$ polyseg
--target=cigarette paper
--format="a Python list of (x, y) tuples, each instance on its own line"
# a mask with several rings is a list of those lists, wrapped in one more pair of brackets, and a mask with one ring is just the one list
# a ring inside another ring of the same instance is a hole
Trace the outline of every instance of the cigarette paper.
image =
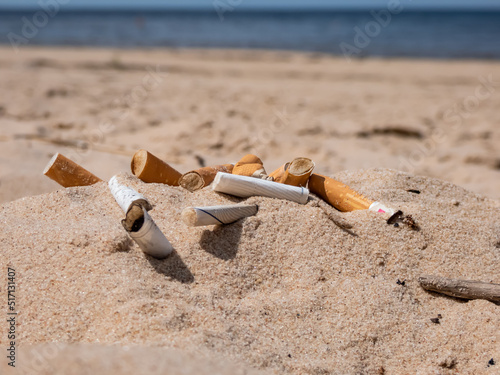
[(377, 202), (374, 202), (370, 205), (369, 210), (374, 212), (381, 213), (386, 213), (390, 215), (394, 215), (396, 211), (393, 209), (388, 207), (384, 204), (380, 202), (376, 201)]
[(221, 173), (217, 173), (212, 187), (214, 191), (228, 194), (240, 197), (248, 197), (257, 195), (274, 198), (290, 200), (304, 205), (308, 200), (309, 190), (305, 188), (281, 184), (276, 182), (253, 178), (252, 177)]
[(179, 184), (186, 189), (192, 192), (201, 189), (206, 186), (210, 185), (218, 172), (232, 173), (234, 165), (232, 164), (227, 164), (223, 165), (219, 165), (210, 167), (206, 167), (202, 168), (192, 171), (188, 172), (180, 177)]
[(295, 186), (301, 186), (305, 187), (316, 164), (309, 158), (300, 157), (293, 160), (293, 161), (285, 164), (270, 174), (270, 176), (277, 182)]
[(117, 180), (116, 176), (113, 176), (109, 181), (108, 185), (110, 190), (116, 201), (126, 214), (133, 202), (139, 201), (144, 205), (147, 210), (150, 210), (152, 207), (144, 196), (136, 191), (124, 185), (120, 184)]
[(262, 162), (260, 158), (252, 154), (247, 154), (236, 163), (233, 169), (232, 173), (236, 175), (247, 176), (259, 178), (267, 179), (268, 177)]
[(158, 259), (162, 259), (169, 255), (174, 250), (171, 244), (158, 227), (148, 213), (144, 206), (136, 202), (134, 202), (128, 211), (126, 217), (121, 223), (130, 236), (139, 246), (143, 252)]
[(317, 195), (340, 211), (344, 212), (348, 212), (356, 210), (362, 210), (369, 209), (373, 202), (355, 191), (348, 186), (332, 178), (317, 174), (312, 174), (309, 180), (309, 188), (311, 192)]
[(152, 154), (145, 150), (139, 150), (134, 155), (132, 159), (131, 166), (132, 173), (144, 182), (151, 183), (161, 183), (173, 186), (178, 186), (181, 173), (176, 170), (166, 163)]
[(102, 180), (91, 173), (79, 165), (57, 152), (51, 159), (45, 168), (43, 174), (55, 181), (64, 187), (85, 186), (92, 185)]
[(191, 207), (189, 207), (183, 210), (182, 214), (182, 218), (185, 223), (190, 226), (203, 226), (207, 225), (230, 224), (242, 218), (255, 215), (258, 210), (258, 205), (226, 205), (224, 206)]

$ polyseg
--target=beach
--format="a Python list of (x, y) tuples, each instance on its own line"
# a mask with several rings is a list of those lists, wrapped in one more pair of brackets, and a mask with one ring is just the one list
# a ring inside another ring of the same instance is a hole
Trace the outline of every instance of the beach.
[[(499, 305), (490, 301), (457, 299), (422, 290), (417, 279), (425, 274), (499, 284), (500, 244), (500, 62), (490, 61), (375, 59), (352, 60), (315, 53), (240, 50), (110, 49), (29, 47), (16, 53), (2, 46), (0, 61), (2, 95), (0, 99), (0, 197), (2, 290), (7, 282), (7, 268), (15, 269), (17, 291), (19, 369), (12, 369), (0, 360), (1, 373), (28, 372), (38, 365), (40, 374), (64, 373), (74, 363), (94, 363), (92, 373), (163, 373), (165, 366), (177, 373), (406, 374), (494, 374), (500, 365)], [(179, 187), (144, 183), (130, 174), (131, 155), (144, 148), (183, 173), (204, 166), (233, 163), (249, 152), (260, 156), (268, 173), (299, 156), (313, 159), (316, 172), (333, 177), (373, 200), (381, 201), (412, 216), (418, 227), (389, 225), (383, 215), (365, 210), (341, 213), (312, 195), (306, 205), (267, 197), (236, 198), (214, 193), (210, 188), (191, 193)], [(53, 154), (60, 152), (107, 182), (115, 174), (149, 199), (154, 207), (150, 214), (176, 250), (162, 262), (147, 256), (129, 238), (119, 222), (124, 216), (103, 181), (92, 186), (64, 189), (41, 173)], [(259, 205), (258, 214), (227, 226), (189, 228), (179, 218), (184, 207), (240, 202)], [(0, 327), (2, 350), (7, 344), (7, 323)], [(129, 361), (122, 372), (117, 365)]]
[(229, 51), (66, 49), (37, 48), (21, 50), (17, 55), (5, 46), (1, 58), (3, 96), (1, 100), (2, 131), (1, 138), (0, 201), (7, 201), (27, 195), (54, 191), (58, 185), (40, 175), (45, 165), (55, 152), (61, 152), (104, 180), (117, 172), (129, 170), (131, 155), (143, 147), (183, 172), (205, 165), (235, 162), (246, 153), (252, 152), (262, 158), (270, 172), (298, 155), (314, 159), (320, 173), (329, 174), (339, 171), (381, 167), (444, 179), (492, 198), (500, 198), (499, 140), (500, 66), (497, 62), (408, 60), (347, 60), (327, 56), (287, 52)]

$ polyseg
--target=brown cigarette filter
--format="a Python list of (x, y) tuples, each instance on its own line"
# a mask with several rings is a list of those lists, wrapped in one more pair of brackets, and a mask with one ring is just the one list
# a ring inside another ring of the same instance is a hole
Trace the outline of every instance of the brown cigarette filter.
[(43, 174), (55, 181), (64, 187), (85, 186), (92, 185), (102, 180), (71, 160), (62, 155), (63, 154), (56, 153), (51, 159), (45, 168)]
[(270, 175), (274, 180), (276, 182), (283, 183), (289, 185), (305, 187), (308, 181), (315, 166), (315, 163), (309, 158), (300, 157), (293, 160), (293, 161), (285, 164), (270, 174)]
[(131, 169), (133, 174), (146, 183), (161, 183), (173, 186), (178, 186), (181, 173), (176, 170), (166, 163), (152, 154), (145, 150), (139, 150), (133, 156), (131, 164)]
[(206, 167), (202, 168), (192, 171), (188, 172), (181, 176), (179, 181), (179, 185), (192, 192), (193, 192), (202, 188), (209, 185), (214, 179), (218, 171), (219, 172), (232, 173), (234, 165), (232, 164), (224, 164), (210, 167)]
[(348, 186), (334, 179), (318, 174), (311, 174), (309, 181), (309, 191), (317, 195), (340, 211), (344, 212), (348, 212), (356, 210), (363, 210), (368, 209), (373, 202), (355, 191)]
[(263, 163), (260, 158), (252, 154), (247, 154), (237, 162), (234, 166), (232, 173), (237, 175), (254, 177), (261, 178), (266, 178), (267, 174), (263, 166)]

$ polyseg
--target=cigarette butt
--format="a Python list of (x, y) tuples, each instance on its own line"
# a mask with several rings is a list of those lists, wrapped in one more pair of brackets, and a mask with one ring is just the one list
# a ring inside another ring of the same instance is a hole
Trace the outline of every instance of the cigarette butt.
[(130, 236), (139, 246), (143, 252), (158, 259), (162, 259), (168, 256), (173, 250), (173, 248), (171, 244), (158, 227), (148, 213), (145, 207), (137, 202), (134, 202), (130, 207), (126, 214), (126, 218), (121, 223)]
[(116, 176), (114, 176), (108, 181), (108, 186), (117, 203), (122, 209), (126, 214), (129, 210), (129, 209), (134, 202), (140, 202), (149, 211), (152, 207), (144, 196), (133, 189), (119, 183)]
[(169, 255), (173, 250), (172, 246), (150, 216), (147, 211), (152, 209), (152, 207), (145, 197), (133, 189), (118, 182), (116, 176), (113, 176), (108, 183), (109, 188), (116, 201), (125, 213), (126, 217), (121, 223), (130, 236), (139, 246), (143, 252), (156, 258), (161, 259)]
[(260, 158), (252, 154), (247, 154), (236, 163), (233, 169), (232, 173), (236, 175), (247, 176), (266, 179), (268, 177), (262, 162)]
[(280, 183), (284, 183), (284, 182), (286, 179), (286, 172), (290, 163), (286, 163), (271, 173), (270, 174), (269, 176), (273, 178), (273, 181)]
[(192, 192), (193, 192), (211, 184), (215, 177), (218, 172), (231, 173), (233, 169), (234, 165), (232, 164), (226, 164), (209, 167), (205, 167), (185, 173), (186, 174), (182, 175), (179, 181), (179, 185)]
[(355, 191), (348, 186), (332, 178), (317, 174), (311, 174), (309, 181), (309, 188), (311, 192), (317, 195), (340, 211), (344, 212), (348, 212), (356, 210), (362, 210), (369, 209), (373, 202)]
[(85, 186), (92, 185), (102, 180), (71, 160), (59, 153), (56, 153), (48, 163), (43, 172), (43, 174), (55, 181), (64, 187)]
[(139, 150), (134, 155), (131, 162), (131, 169), (133, 174), (146, 183), (161, 183), (173, 186), (178, 186), (181, 173), (176, 170), (166, 163), (152, 154), (145, 150)]
[(308, 200), (309, 190), (305, 188), (292, 186), (246, 176), (242, 176), (231, 174), (221, 173), (217, 173), (212, 188), (214, 191), (228, 194), (240, 197), (248, 197), (257, 195), (274, 198), (290, 200), (304, 205)]
[(277, 182), (295, 186), (307, 186), (307, 183), (315, 166), (315, 164), (311, 159), (302, 157), (298, 157), (290, 162), (285, 164), (270, 174), (270, 176)]
[(255, 205), (232, 205), (218, 206), (196, 207), (189, 207), (183, 210), (181, 217), (185, 223), (190, 226), (204, 226), (209, 225), (230, 224), (242, 218), (255, 215), (258, 210), (258, 206), (254, 204)]

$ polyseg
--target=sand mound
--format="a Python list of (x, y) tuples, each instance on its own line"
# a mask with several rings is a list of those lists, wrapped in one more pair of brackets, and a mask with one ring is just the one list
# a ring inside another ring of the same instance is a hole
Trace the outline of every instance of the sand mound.
[[(19, 341), (23, 345), (55, 342), (155, 346), (222, 356), (245, 366), (278, 372), (304, 374), (455, 373), (495, 373), (500, 365), (487, 366), (491, 358), (500, 363), (500, 306), (481, 300), (466, 302), (421, 290), (416, 280), (422, 273), (500, 283), (500, 204), (443, 181), (379, 169), (340, 173), (333, 176), (373, 199), (380, 200), (411, 214), (421, 229), (388, 225), (379, 214), (363, 211), (341, 214), (314, 198), (306, 205), (255, 196), (244, 201), (259, 204), (259, 214), (224, 227), (189, 228), (180, 219), (183, 207), (243, 201), (204, 189), (195, 193), (158, 184), (146, 184), (128, 175), (124, 181), (146, 196), (155, 207), (150, 213), (175, 248), (175, 254), (161, 261), (147, 257), (128, 238), (120, 224), (123, 214), (103, 182), (90, 187), (63, 189), (50, 194), (25, 198), (3, 205), (0, 212), (2, 231), (0, 239), (2, 271), (8, 264), (16, 270), (18, 279)], [(163, 349), (156, 349), (152, 355), (161, 358)], [(430, 322), (440, 313), (440, 324)], [(68, 359), (76, 349), (68, 348)]]

